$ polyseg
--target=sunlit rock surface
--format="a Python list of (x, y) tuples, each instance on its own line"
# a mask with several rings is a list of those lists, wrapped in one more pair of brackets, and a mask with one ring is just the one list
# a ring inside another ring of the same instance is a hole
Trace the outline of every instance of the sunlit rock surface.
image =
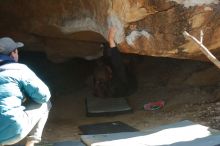
[(184, 59), (206, 60), (206, 57), (202, 54), (197, 45), (183, 37), (183, 31), (186, 30), (191, 34), (199, 38), (200, 29), (204, 31), (204, 44), (216, 57), (220, 57), (220, 5), (218, 0), (156, 0), (67, 0), (2, 0), (0, 3), (0, 32), (1, 36), (9, 36), (25, 43), (25, 50), (38, 51), (45, 52), (50, 60), (57, 62), (61, 62), (74, 57), (79, 57), (89, 59), (93, 59), (102, 55), (102, 51), (99, 44), (106, 41), (108, 29), (109, 25), (117, 27), (117, 33), (115, 40), (118, 44), (121, 52), (128, 53), (133, 53), (143, 55), (168, 57)]

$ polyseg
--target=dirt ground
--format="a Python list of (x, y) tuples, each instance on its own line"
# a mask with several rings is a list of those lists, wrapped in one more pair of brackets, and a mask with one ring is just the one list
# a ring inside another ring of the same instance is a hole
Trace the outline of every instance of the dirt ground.
[[(93, 61), (87, 61), (80, 59), (74, 59), (64, 63), (56, 64), (49, 62), (43, 54), (35, 54), (23, 53), (21, 56), (22, 60), (20, 61), (27, 64), (47, 83), (51, 90), (52, 94), (52, 102), (53, 106), (43, 136), (43, 141), (49, 142), (54, 141), (75, 140), (80, 138), (81, 132), (78, 128), (79, 125), (90, 124), (104, 122), (121, 121), (137, 129), (141, 130), (175, 122), (183, 120), (190, 120), (216, 129), (220, 129), (220, 75), (219, 77), (220, 70), (212, 64), (206, 62), (202, 62), (189, 60), (177, 60), (177, 59), (136, 56), (129, 57), (134, 63), (135, 76), (137, 77), (138, 88), (133, 94), (126, 97), (130, 105), (133, 109), (133, 112), (129, 113), (111, 116), (93, 117), (87, 117), (85, 107), (85, 98), (92, 95), (91, 80), (91, 73), (94, 66)], [(154, 111), (146, 111), (142, 108), (146, 103), (159, 100), (164, 100), (165, 104), (164, 108)]]

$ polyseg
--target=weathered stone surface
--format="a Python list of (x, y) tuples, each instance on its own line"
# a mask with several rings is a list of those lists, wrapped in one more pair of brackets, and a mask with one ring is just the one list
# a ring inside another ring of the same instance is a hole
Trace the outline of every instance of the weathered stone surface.
[(104, 0), (21, 0), (17, 1), (13, 0), (4, 0), (0, 2), (0, 32), (1, 36), (10, 36), (17, 40), (23, 41), (26, 45), (25, 49), (29, 50), (46, 52), (49, 58), (54, 61), (60, 62), (73, 57), (82, 57), (88, 59), (96, 58), (101, 55), (100, 43), (104, 42), (107, 37), (108, 27), (112, 25), (116, 26), (118, 31), (115, 39), (118, 44), (121, 51), (127, 53), (134, 53), (142, 55), (158, 56), (178, 58), (184, 58), (198, 60), (206, 60), (206, 57), (202, 54), (197, 45), (190, 41), (185, 39), (182, 33), (185, 29), (191, 34), (198, 37), (201, 29), (205, 32), (204, 39), (204, 44), (214, 53), (216, 57), (220, 57), (220, 53), (219, 49), (220, 45), (219, 37), (220, 31), (220, 5), (218, 0), (201, 0), (199, 1), (191, 0)]

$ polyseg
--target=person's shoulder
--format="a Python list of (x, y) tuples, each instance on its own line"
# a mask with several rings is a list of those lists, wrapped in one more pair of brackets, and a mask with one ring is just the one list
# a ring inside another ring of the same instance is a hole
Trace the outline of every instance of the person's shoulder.
[(6, 64), (3, 66), (2, 67), (9, 70), (11, 69), (14, 70), (24, 70), (28, 69), (28, 66), (24, 64), (20, 63), (8, 63), (10, 64)]
[(18, 63), (11, 63), (10, 66), (11, 64), (11, 69), (14, 70), (16, 70), (22, 72), (23, 76), (34, 76), (35, 74), (26, 64)]

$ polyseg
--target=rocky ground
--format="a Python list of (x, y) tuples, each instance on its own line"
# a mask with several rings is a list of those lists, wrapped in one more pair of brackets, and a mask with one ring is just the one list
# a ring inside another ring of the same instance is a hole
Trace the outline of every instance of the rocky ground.
[[(43, 54), (30, 55), (29, 53), (23, 53), (21, 56), (21, 62), (24, 62), (30, 66), (50, 87), (52, 94), (52, 99), (53, 107), (51, 111), (49, 119), (44, 132), (43, 141), (49, 142), (54, 141), (72, 140), (80, 138), (81, 133), (78, 127), (80, 125), (112, 121), (121, 121), (141, 130), (175, 122), (183, 120), (190, 120), (216, 129), (220, 129), (220, 75), (219, 77), (220, 70), (212, 64), (205, 62), (201, 62), (189, 60), (180, 60), (165, 58), (159, 58), (139, 56), (125, 57), (127, 58), (131, 58), (134, 63), (134, 68), (138, 83), (138, 88), (133, 94), (126, 97), (133, 110), (131, 113), (117, 115), (113, 116), (91, 117), (86, 117), (85, 104), (85, 98), (92, 95), (91, 80), (91, 72), (94, 66), (93, 62), (79, 59), (74, 59), (68, 62), (57, 64), (49, 62)], [(147, 111), (143, 109), (145, 103), (161, 100), (165, 101), (165, 105), (162, 109), (154, 111)]]

